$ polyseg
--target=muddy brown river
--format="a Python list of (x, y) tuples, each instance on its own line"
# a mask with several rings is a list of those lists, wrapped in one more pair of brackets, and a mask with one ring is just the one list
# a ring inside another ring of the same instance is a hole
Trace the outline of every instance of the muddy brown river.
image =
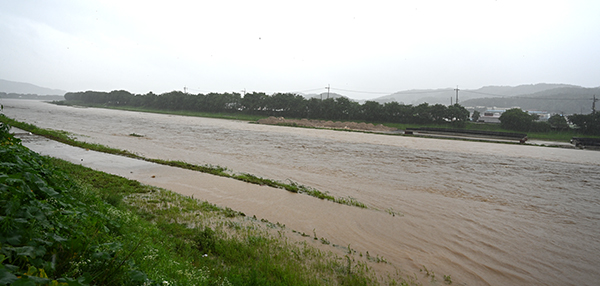
[[(339, 245), (349, 245), (357, 251), (381, 256), (407, 273), (418, 273), (423, 265), (440, 275), (449, 273), (456, 285), (598, 285), (600, 277), (600, 151), (420, 138), (261, 125), (240, 121), (153, 114), (112, 110), (58, 106), (39, 101), (1, 99), (6, 116), (41, 127), (68, 131), (80, 140), (131, 151), (147, 157), (223, 166), (233, 171), (250, 173), (261, 177), (283, 181), (289, 180), (313, 187), (337, 197), (351, 197), (369, 206), (368, 210), (331, 203), (314, 198), (188, 171), (114, 160), (97, 168), (190, 195), (276, 222), (305, 233), (316, 233)], [(30, 147), (45, 155), (64, 147), (39, 143)], [(63, 151), (65, 156), (78, 161), (81, 151)], [(392, 217), (387, 210), (399, 214)]]

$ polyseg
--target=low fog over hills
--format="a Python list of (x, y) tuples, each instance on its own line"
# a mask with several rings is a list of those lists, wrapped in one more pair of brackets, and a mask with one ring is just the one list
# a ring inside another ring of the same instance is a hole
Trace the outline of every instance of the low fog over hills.
[[(484, 109), (488, 107), (506, 108), (517, 107), (527, 110), (537, 110), (552, 113), (568, 114), (581, 113), (586, 114), (592, 111), (593, 97), (600, 98), (600, 87), (592, 88), (586, 88), (578, 86), (565, 84), (553, 84), (539, 83), (541, 84), (521, 85), (513, 87), (509, 86), (488, 86), (472, 90), (459, 88), (459, 103), (466, 107), (480, 107), (477, 109)], [(371, 100), (381, 103), (396, 101), (400, 103), (416, 105), (423, 103), (448, 105), (456, 102), (456, 90), (452, 88), (440, 89), (414, 90), (402, 91), (389, 95), (373, 99)]]
[[(430, 104), (442, 104), (447, 105), (451, 103), (456, 103), (456, 90), (453, 88), (448, 88), (444, 89), (409, 90), (397, 92), (393, 94), (373, 99), (371, 100), (381, 103), (396, 101), (400, 103), (417, 105), (426, 102)], [(488, 86), (473, 90), (459, 88), (459, 103), (462, 103), (466, 100), (485, 97), (499, 97), (525, 95), (563, 87), (574, 87), (576, 86), (561, 84), (546, 84), (542, 83), (533, 85), (522, 85), (514, 87), (508, 86)]]
[(17, 82), (0, 79), (0, 91), (8, 94), (12, 93), (26, 95), (24, 94), (43, 95), (57, 95), (62, 96), (67, 92), (63, 90), (53, 89), (42, 87), (29, 83)]
[[(513, 96), (495, 97), (488, 96), (488, 97), (466, 100), (460, 103), (466, 107), (475, 107), (480, 106), (506, 108), (515, 107), (519, 107), (526, 110), (533, 110), (546, 111), (550, 113), (567, 114), (587, 114), (592, 112), (593, 98), (600, 99), (600, 87), (592, 88), (586, 88), (575, 86), (567, 86), (563, 87), (558, 87), (532, 93)], [(596, 101), (597, 111), (600, 107)]]

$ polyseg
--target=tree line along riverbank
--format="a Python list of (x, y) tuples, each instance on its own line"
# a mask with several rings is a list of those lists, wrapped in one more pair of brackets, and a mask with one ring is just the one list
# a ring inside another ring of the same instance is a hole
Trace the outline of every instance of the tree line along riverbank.
[(505, 115), (503, 124), (487, 124), (472, 122), (469, 117), (469, 113), (463, 106), (456, 104), (451, 106), (422, 104), (415, 106), (393, 102), (382, 104), (370, 100), (362, 104), (343, 97), (324, 99), (311, 98), (307, 99), (300, 95), (288, 93), (277, 93), (270, 95), (259, 92), (247, 93), (243, 97), (238, 93), (223, 93), (191, 94), (175, 91), (158, 95), (151, 92), (139, 95), (120, 90), (119, 91), (103, 92), (92, 91), (67, 93), (64, 101), (55, 101), (56, 104), (89, 106), (164, 113), (254, 121), (267, 117), (303, 118), (336, 121), (367, 122), (399, 129), (427, 127), (490, 131), (495, 132), (527, 132), (529, 139), (534, 139), (567, 142), (573, 137), (587, 136), (600, 138), (600, 113), (585, 115), (581, 114), (571, 115), (574, 125), (568, 126), (566, 117), (557, 115), (547, 122), (539, 122), (524, 112), (513, 110)]
[(191, 94), (175, 91), (158, 95), (151, 93), (139, 95), (132, 94), (126, 91), (100, 92), (93, 91), (79, 92), (71, 92), (64, 95), (67, 102), (89, 104), (136, 107), (176, 111), (208, 112), (213, 113), (239, 113), (264, 117), (273, 116), (278, 117), (352, 121), (357, 120), (377, 122), (406, 123), (426, 124), (431, 123), (444, 123), (449, 122), (457, 126), (469, 120), (469, 112), (463, 107), (457, 104), (449, 106), (438, 104), (434, 105), (424, 104), (416, 106), (401, 104), (393, 102), (383, 105), (374, 101), (370, 101), (360, 104), (345, 97), (322, 99), (313, 98), (307, 99), (301, 95), (289, 93), (277, 93), (270, 95), (260, 92), (247, 93), (243, 97), (238, 93), (223, 93)]

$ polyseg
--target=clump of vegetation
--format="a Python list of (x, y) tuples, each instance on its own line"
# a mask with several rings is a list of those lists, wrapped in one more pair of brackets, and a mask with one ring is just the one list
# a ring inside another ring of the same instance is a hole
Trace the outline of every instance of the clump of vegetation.
[(335, 201), (338, 203), (352, 206), (356, 206), (362, 208), (366, 208), (368, 207), (364, 204), (358, 201), (354, 198), (350, 197), (340, 197), (342, 198), (337, 198)]
[(404, 216), (401, 212), (397, 211), (392, 208), (389, 208), (385, 210), (386, 212), (394, 217), (397, 215), (400, 216)]
[(529, 132), (529, 131), (536, 132), (546, 132), (550, 131), (551, 127), (547, 122), (542, 122), (536, 121), (538, 118), (538, 116), (534, 114), (530, 114), (524, 111), (519, 108), (513, 108), (502, 113), (499, 119), (501, 123), (500, 126), (505, 129), (510, 130)]
[(590, 114), (576, 114), (569, 116), (569, 120), (575, 124), (582, 133), (589, 135), (596, 135), (596, 136), (600, 135), (600, 112), (595, 112)]
[(450, 275), (445, 275), (443, 276), (444, 278), (444, 282), (447, 284), (452, 284), (452, 279)]
[(117, 215), (118, 211), (99, 196), (88, 196), (85, 189), (78, 188), (68, 176), (54, 168), (48, 160), (22, 146), (19, 140), (8, 133), (8, 125), (3, 124), (0, 128), (0, 247), (0, 273), (2, 284), (26, 285), (67, 283), (71, 285), (98, 285), (142, 283), (148, 279), (131, 258), (131, 254), (138, 248), (141, 241), (138, 237), (128, 240), (122, 240), (122, 228), (128, 221), (128, 217)]

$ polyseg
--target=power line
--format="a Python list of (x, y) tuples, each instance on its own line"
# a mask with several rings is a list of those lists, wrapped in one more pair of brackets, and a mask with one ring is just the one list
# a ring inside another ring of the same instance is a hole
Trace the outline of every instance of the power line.
[(337, 88), (330, 88), (333, 90), (343, 91), (348, 92), (359, 93), (376, 94), (393, 94), (389, 92), (383, 92), (365, 91), (349, 90)]
[(333, 90), (349, 92), (357, 93), (374, 94), (392, 95), (393, 94), (430, 94), (435, 93), (446, 92), (449, 90), (441, 90), (421, 91), (409, 91), (391, 92), (371, 91), (365, 91), (351, 90), (336, 88), (330, 88)]
[(192, 90), (205, 93), (210, 93), (210, 91), (201, 90), (193, 88), (185, 87), (186, 90)]
[(511, 96), (496, 94), (480, 92), (473, 91), (467, 90), (461, 90), (464, 92), (479, 94), (495, 96), (497, 96), (504, 99), (524, 99), (545, 100), (583, 100), (587, 101), (588, 100), (593, 100), (590, 98), (551, 98), (537, 97), (517, 96)]
[(315, 91), (324, 89), (322, 88), (316, 88), (312, 89), (298, 91), (294, 91), (291, 93), (302, 93)]
[(450, 92), (453, 90), (449, 89), (438, 90), (440, 89), (436, 90), (426, 91), (403, 91), (391, 93), (388, 94), (425, 94), (441, 93), (444, 92)]

